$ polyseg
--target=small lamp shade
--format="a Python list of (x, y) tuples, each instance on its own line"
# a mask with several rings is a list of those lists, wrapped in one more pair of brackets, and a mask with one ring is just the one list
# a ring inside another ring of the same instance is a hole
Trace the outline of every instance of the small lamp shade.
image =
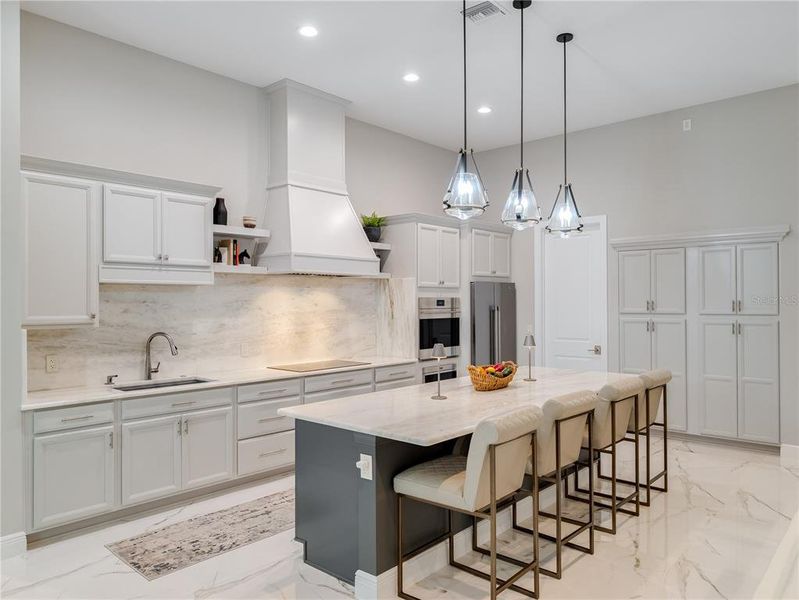
[(523, 343), (523, 347), (528, 348), (532, 348), (536, 347), (534, 336), (531, 334), (527, 334), (524, 339)]
[(439, 359), (447, 358), (447, 354), (444, 345), (441, 343), (437, 343), (433, 345), (432, 354), (432, 358)]

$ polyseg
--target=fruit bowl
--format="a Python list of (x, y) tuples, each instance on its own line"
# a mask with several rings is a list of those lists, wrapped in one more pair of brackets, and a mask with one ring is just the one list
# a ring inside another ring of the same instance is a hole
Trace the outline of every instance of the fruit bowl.
[[(505, 361), (496, 365), (487, 365), (479, 366), (469, 365), (468, 370), (472, 383), (476, 391), (491, 391), (506, 388), (514, 377), (518, 366), (513, 361)], [(501, 372), (496, 368), (502, 366)]]

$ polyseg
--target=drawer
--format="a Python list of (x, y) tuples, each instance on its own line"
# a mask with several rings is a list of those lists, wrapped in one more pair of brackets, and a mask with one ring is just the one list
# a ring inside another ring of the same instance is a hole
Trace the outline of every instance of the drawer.
[(242, 403), (268, 399), (272, 399), (293, 396), (299, 396), (301, 392), (302, 379), (289, 379), (263, 383), (244, 385), (238, 387), (238, 403)]
[(407, 378), (395, 380), (387, 381), (375, 384), (375, 391), (381, 391), (399, 388), (408, 386), (415, 385), (417, 382), (415, 378)]
[(373, 380), (373, 369), (367, 369), (327, 375), (309, 377), (305, 379), (305, 393), (324, 391), (367, 384), (371, 384)]
[(277, 414), (277, 409), (297, 405), (302, 402), (298, 395), (294, 397), (243, 404), (238, 407), (238, 440), (271, 433), (292, 430), (294, 426), (294, 420), (289, 417), (284, 417)]
[(373, 391), (373, 386), (371, 382), (370, 383), (358, 386), (330, 390), (310, 393), (306, 393), (304, 396), (304, 404), (340, 398), (361, 394), (369, 393)]
[(131, 400), (122, 400), (122, 419), (130, 419), (195, 410), (205, 408), (232, 404), (233, 398), (233, 388), (219, 388), (214, 389), (180, 393), (176, 393)]
[(238, 442), (238, 475), (241, 476), (267, 470), (271, 470), (293, 465), (295, 457), (294, 432), (289, 431), (259, 437)]
[(404, 364), (406, 365), (401, 365), (381, 367), (375, 369), (375, 382), (378, 383), (403, 379), (412, 378), (416, 377), (416, 364)]
[(42, 433), (113, 422), (114, 418), (113, 402), (102, 403), (39, 411), (35, 412), (33, 418), (33, 427), (34, 433)]

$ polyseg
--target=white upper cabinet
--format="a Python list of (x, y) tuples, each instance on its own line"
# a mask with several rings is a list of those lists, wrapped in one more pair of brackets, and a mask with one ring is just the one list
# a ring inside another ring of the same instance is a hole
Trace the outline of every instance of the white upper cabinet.
[(26, 227), (25, 260), (27, 276), (25, 291), (25, 310), (24, 325), (29, 326), (66, 326), (95, 325), (97, 321), (99, 290), (98, 278), (97, 219), (101, 186), (95, 182), (45, 174), (22, 172), (23, 192)]
[(709, 314), (778, 315), (778, 243), (759, 243), (724, 246), (705, 247), (699, 249), (700, 301), (700, 314)]
[(162, 197), (163, 227), (163, 260), (165, 265), (206, 266), (211, 265), (211, 244), (209, 240), (211, 229), (211, 213), (210, 202), (208, 198), (164, 192)]
[(511, 238), (510, 234), (477, 229), (471, 229), (471, 275), (478, 277), (510, 277), (510, 242)]
[(458, 229), (442, 227), (439, 232), (439, 258), (441, 281), (441, 287), (454, 288), (459, 287), (460, 277), (460, 233)]
[(685, 314), (685, 248), (668, 249), (623, 251), (619, 253), (619, 312), (625, 314), (638, 313)]
[(506, 233), (495, 233), (492, 236), (492, 249), (493, 275), (500, 277), (510, 277), (511, 273), (511, 265), (510, 261), (511, 251), (511, 235)]
[(649, 312), (650, 292), (650, 250), (628, 251), (619, 253), (619, 313), (642, 313)]
[(103, 258), (106, 263), (160, 264), (162, 255), (161, 216), (161, 191), (117, 185), (107, 184), (104, 187), (103, 210)]
[(458, 288), (460, 279), (460, 233), (458, 229), (421, 223), (417, 224), (417, 287)]

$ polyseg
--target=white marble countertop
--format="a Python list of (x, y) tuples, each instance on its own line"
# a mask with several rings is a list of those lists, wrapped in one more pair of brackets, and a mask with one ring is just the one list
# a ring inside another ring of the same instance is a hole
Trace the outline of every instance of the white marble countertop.
[[(185, 392), (285, 379), (293, 379), (325, 374), (330, 374), (404, 364), (417, 363), (416, 359), (374, 356), (352, 358), (351, 360), (369, 363), (363, 365), (298, 373), (267, 368), (195, 374), (187, 377), (195, 376), (210, 379), (211, 381), (200, 383), (124, 392), (109, 386), (65, 388), (61, 389), (29, 392), (21, 408), (24, 411), (93, 403), (119, 399), (123, 400), (181, 392)], [(131, 382), (117, 382), (118, 385)]]
[(637, 376), (628, 374), (601, 372), (587, 372), (539, 367), (533, 367), (533, 376), (537, 381), (528, 383), (522, 379), (527, 374), (519, 372), (513, 382), (505, 389), (488, 392), (476, 392), (468, 377), (442, 381), (441, 386), (445, 400), (430, 399), (437, 389), (435, 382), (279, 409), (278, 413), (285, 416), (375, 436), (423, 446), (428, 446), (472, 433), (479, 421), (487, 417), (532, 404), (541, 406), (549, 399), (559, 395), (582, 390), (598, 391), (606, 384)]

